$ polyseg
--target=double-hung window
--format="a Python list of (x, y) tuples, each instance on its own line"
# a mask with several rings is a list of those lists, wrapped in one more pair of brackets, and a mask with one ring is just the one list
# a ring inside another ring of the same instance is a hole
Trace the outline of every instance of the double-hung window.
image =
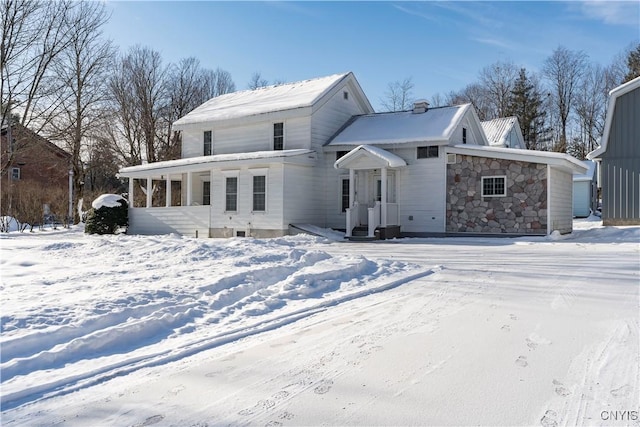
[(506, 176), (489, 176), (485, 177), (482, 177), (482, 197), (502, 197), (506, 196)]
[(204, 131), (203, 140), (203, 152), (205, 156), (211, 155), (212, 153), (212, 131)]
[(280, 122), (273, 124), (273, 150), (284, 150), (284, 123)]
[(205, 181), (203, 182), (202, 191), (203, 191), (202, 196), (202, 204), (205, 205), (210, 205), (211, 200), (210, 195), (211, 197), (210, 188), (211, 190), (211, 185), (210, 181)]
[(266, 175), (253, 175), (253, 212), (262, 212), (266, 211)]
[(349, 206), (350, 191), (349, 187), (350, 187), (348, 178), (346, 178), (341, 180), (341, 212), (346, 212), (346, 210)]
[(21, 171), (20, 168), (16, 167), (13, 167), (11, 171), (11, 176), (12, 180), (20, 180), (21, 175)]
[(225, 211), (230, 212), (237, 212), (238, 190), (238, 176), (226, 176), (226, 190)]

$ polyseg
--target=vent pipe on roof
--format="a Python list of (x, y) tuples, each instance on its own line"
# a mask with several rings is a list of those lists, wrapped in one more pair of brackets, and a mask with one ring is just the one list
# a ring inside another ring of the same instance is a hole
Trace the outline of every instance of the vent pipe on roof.
[(413, 111), (414, 114), (423, 113), (427, 111), (429, 106), (429, 103), (425, 100), (419, 100), (414, 102)]

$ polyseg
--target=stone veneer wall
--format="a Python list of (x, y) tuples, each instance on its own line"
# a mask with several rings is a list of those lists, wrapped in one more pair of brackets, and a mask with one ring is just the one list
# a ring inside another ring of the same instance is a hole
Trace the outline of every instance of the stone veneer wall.
[[(547, 165), (543, 164), (461, 155), (456, 155), (456, 163), (447, 166), (446, 232), (529, 234), (547, 234)], [(506, 185), (507, 189), (505, 197), (482, 197), (482, 176), (506, 176)]]

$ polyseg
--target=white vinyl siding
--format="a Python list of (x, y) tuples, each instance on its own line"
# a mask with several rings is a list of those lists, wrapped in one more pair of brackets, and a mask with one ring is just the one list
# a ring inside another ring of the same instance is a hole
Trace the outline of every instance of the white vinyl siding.
[(550, 194), (548, 194), (549, 202), (549, 222), (550, 232), (557, 230), (561, 233), (568, 233), (572, 231), (573, 216), (572, 201), (573, 183), (572, 174), (553, 168), (548, 167), (549, 183), (548, 187)]
[[(311, 119), (311, 149), (318, 151), (352, 116), (369, 112), (363, 110), (356, 101), (352, 90), (348, 84), (335, 91), (335, 94), (314, 113)], [(343, 94), (346, 89), (350, 94), (349, 99), (345, 100)]]
[(297, 165), (285, 165), (284, 172), (284, 177), (283, 190), (287, 197), (284, 201), (284, 217), (285, 225), (291, 223), (296, 224), (307, 223), (324, 225), (324, 214), (325, 208), (322, 203), (323, 192), (322, 185), (318, 185), (318, 167), (303, 166)]
[(153, 208), (143, 208), (129, 209), (129, 223), (128, 232), (132, 234), (150, 235), (175, 233), (187, 236), (196, 237), (208, 237), (209, 227), (209, 206), (177, 206), (173, 207)]
[(445, 232), (445, 216), (446, 200), (445, 196), (446, 186), (446, 167), (444, 157), (416, 161), (411, 159), (415, 158), (415, 149), (408, 148), (391, 151), (395, 154), (407, 160), (408, 166), (396, 170), (396, 183), (398, 191), (396, 197), (397, 202), (400, 208), (400, 224), (403, 232)]

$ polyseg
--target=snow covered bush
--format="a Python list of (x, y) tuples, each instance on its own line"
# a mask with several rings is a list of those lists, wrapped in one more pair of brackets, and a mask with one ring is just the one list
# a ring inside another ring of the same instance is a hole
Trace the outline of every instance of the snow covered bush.
[(115, 234), (119, 228), (128, 226), (128, 203), (122, 196), (113, 194), (103, 194), (97, 198), (92, 202), (92, 206), (87, 215), (85, 229), (85, 233), (92, 234)]

